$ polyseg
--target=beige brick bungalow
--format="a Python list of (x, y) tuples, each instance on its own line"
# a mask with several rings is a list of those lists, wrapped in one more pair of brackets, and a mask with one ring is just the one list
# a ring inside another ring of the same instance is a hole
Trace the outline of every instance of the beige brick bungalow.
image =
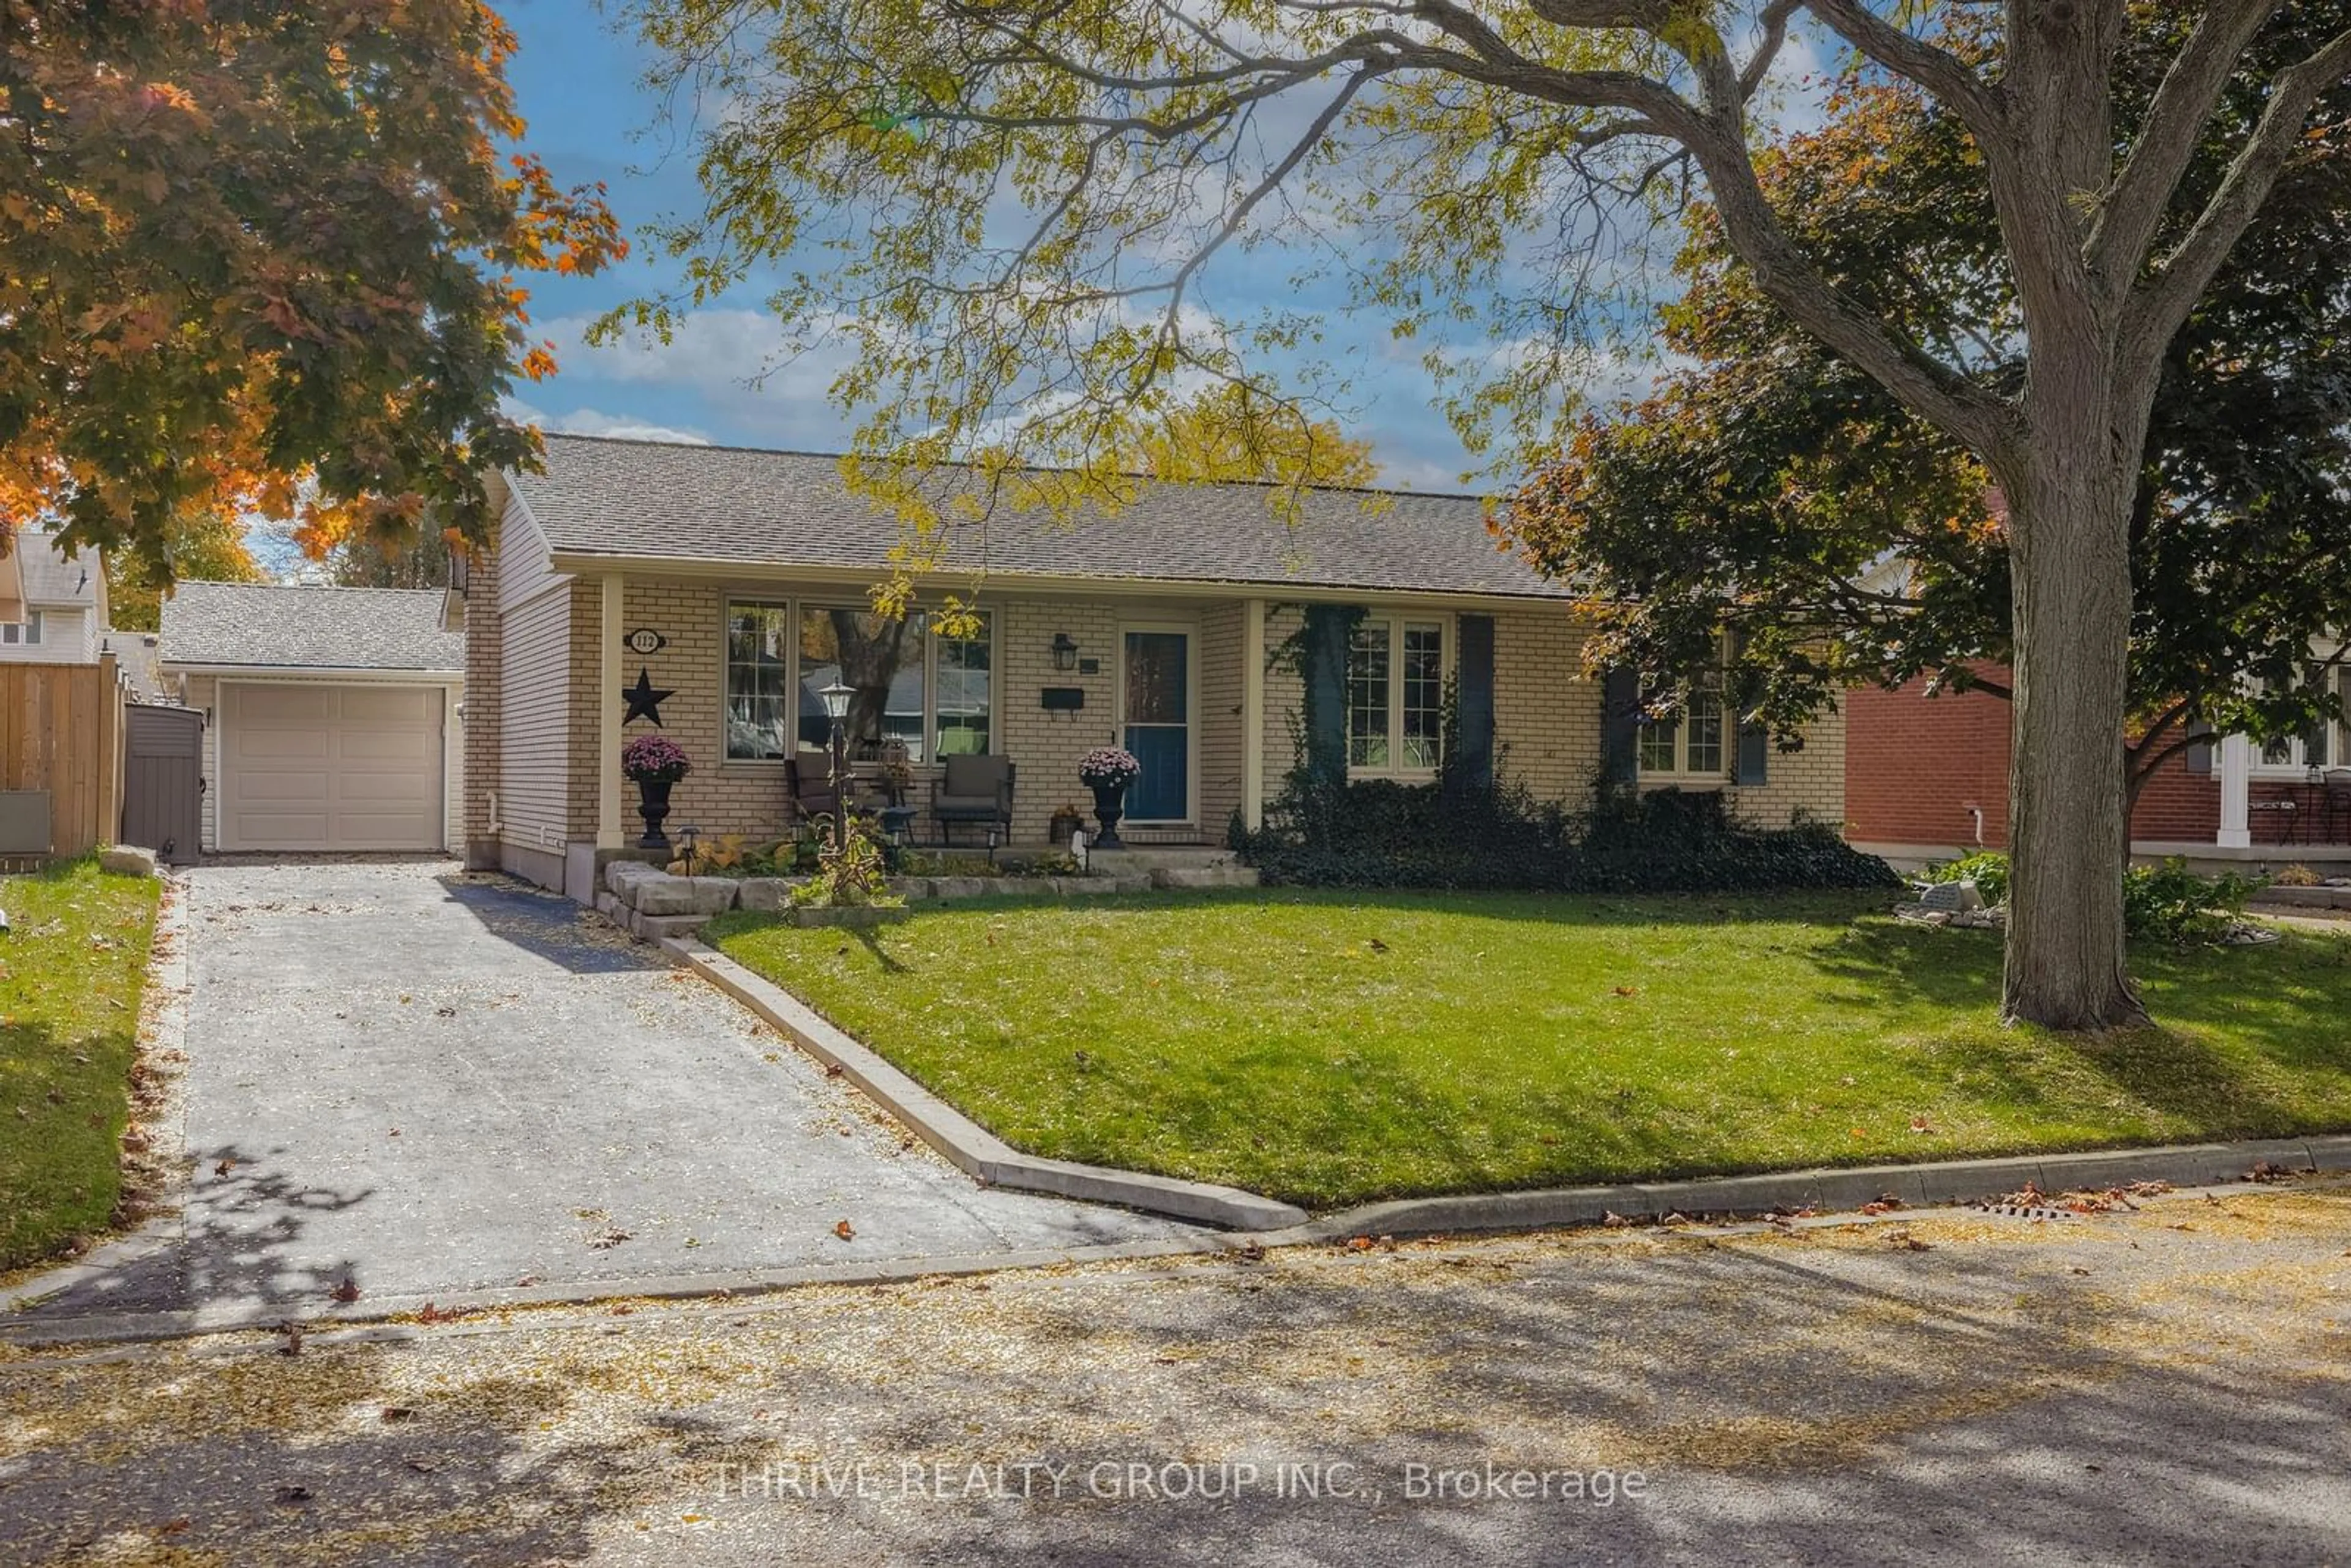
[(1293, 528), (1272, 515), (1259, 486), (1156, 486), (1119, 514), (1061, 528), (1025, 513), (957, 533), (936, 590), (977, 596), (985, 630), (967, 642), (868, 616), (866, 589), (888, 572), (898, 524), (846, 490), (832, 456), (550, 434), (544, 473), (499, 477), (500, 524), (466, 571), (465, 838), (468, 861), (589, 897), (598, 858), (622, 850), (641, 831), (617, 758), (626, 739), (655, 729), (623, 696), (640, 679), (658, 692), (660, 728), (692, 758), (668, 821), (706, 833), (781, 834), (794, 815), (785, 764), (799, 756), (820, 770), (828, 725), (815, 693), (857, 664), (859, 748), (904, 744), (924, 803), (942, 754), (1001, 754), (1018, 768), (1010, 841), (1042, 843), (1057, 807), (1088, 808), (1075, 768), (1088, 749), (1123, 744), (1146, 768), (1129, 799), (1128, 841), (1221, 842), (1235, 813), (1255, 824), (1294, 762), (1302, 674), (1268, 654), (1284, 646), (1314, 604), (1360, 607), (1351, 650), (1305, 666), (1342, 705), (1353, 777), (1433, 779), (1446, 680), (1459, 679), (1464, 741), (1545, 799), (1580, 800), (1608, 765), (1648, 786), (1723, 789), (1758, 823), (1843, 819), (1842, 724), (1832, 717), (1805, 731), (1802, 750), (1781, 753), (1715, 711), (1648, 727), (1581, 673), (1577, 616), (1561, 589), (1493, 547), (1474, 497), (1326, 491), (1307, 497)]

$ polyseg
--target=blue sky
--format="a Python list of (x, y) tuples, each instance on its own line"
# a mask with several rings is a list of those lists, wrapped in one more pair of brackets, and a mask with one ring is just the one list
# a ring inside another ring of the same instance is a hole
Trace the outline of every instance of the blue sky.
[[(747, 384), (777, 343), (778, 329), (750, 291), (700, 312), (674, 344), (589, 349), (579, 335), (594, 315), (632, 297), (658, 290), (676, 271), (640, 242), (630, 261), (599, 277), (530, 279), (535, 329), (555, 343), (561, 371), (551, 380), (520, 389), (519, 402), (549, 428), (835, 451), (847, 442), (848, 422), (827, 402), (823, 368), (789, 367), (757, 388)], [(528, 131), (526, 141), (565, 183), (604, 180), (613, 209), (632, 234), (649, 220), (691, 211), (699, 204), (691, 152), (661, 126), (662, 104), (641, 85), (638, 45), (614, 30), (605, 12), (580, 0), (507, 0), (503, 11), (523, 45), (509, 71)], [(1471, 462), (1431, 402), (1432, 385), (1412, 353), (1391, 345), (1382, 319), (1333, 318), (1332, 344), (1360, 366), (1349, 430), (1371, 440), (1386, 480), (1422, 488), (1453, 488)], [(1220, 305), (1247, 309), (1268, 285), (1280, 286), (1281, 268), (1266, 267), (1262, 255), (1208, 279)]]

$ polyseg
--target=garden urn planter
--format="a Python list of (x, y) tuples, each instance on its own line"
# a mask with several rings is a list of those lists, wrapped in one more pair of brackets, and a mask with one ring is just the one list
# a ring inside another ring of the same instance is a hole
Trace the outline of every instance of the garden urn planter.
[(1123, 847), (1117, 833), (1117, 825), (1123, 814), (1123, 801), (1129, 787), (1124, 784), (1113, 785), (1096, 785), (1092, 787), (1100, 830), (1093, 841), (1095, 847), (1113, 849)]
[(674, 779), (639, 779), (637, 782), (641, 797), (638, 810), (646, 830), (637, 847), (652, 850), (668, 850), (672, 844), (663, 830), (663, 823), (671, 810), (670, 798)]

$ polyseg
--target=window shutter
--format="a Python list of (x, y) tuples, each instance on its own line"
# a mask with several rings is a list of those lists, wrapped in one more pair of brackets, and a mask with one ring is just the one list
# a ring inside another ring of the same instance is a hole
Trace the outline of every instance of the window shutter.
[(2214, 769), (2215, 747), (2210, 727), (2201, 723), (2191, 726), (2190, 734), (2195, 738), (2183, 753), (2186, 770), (2194, 775), (2210, 775)]
[(1604, 779), (1610, 784), (1629, 785), (1637, 783), (1640, 711), (1638, 674), (1629, 669), (1613, 668), (1604, 675), (1601, 722)]
[(1343, 606), (1311, 605), (1305, 612), (1304, 666), (1305, 706), (1308, 722), (1306, 761), (1310, 774), (1321, 782), (1343, 782), (1347, 773), (1346, 714), (1348, 645), (1352, 617)]
[(1492, 616), (1465, 614), (1458, 617), (1457, 675), (1458, 723), (1460, 754), (1457, 773), (1467, 782), (1481, 789), (1492, 782), (1494, 756), (1494, 718), (1493, 688), (1494, 623)]
[(1743, 719), (1739, 725), (1735, 783), (1740, 786), (1761, 786), (1768, 782), (1769, 770), (1770, 737), (1768, 730), (1762, 724)]

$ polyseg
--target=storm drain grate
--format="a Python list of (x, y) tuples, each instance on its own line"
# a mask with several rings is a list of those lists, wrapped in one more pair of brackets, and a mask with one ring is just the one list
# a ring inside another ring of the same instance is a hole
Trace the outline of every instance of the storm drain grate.
[(2080, 1214), (2071, 1210), (2039, 1205), (1995, 1204), (1979, 1202), (1967, 1206), (1973, 1211), (1985, 1214), (2040, 1220), (2072, 1220), (2081, 1218)]

